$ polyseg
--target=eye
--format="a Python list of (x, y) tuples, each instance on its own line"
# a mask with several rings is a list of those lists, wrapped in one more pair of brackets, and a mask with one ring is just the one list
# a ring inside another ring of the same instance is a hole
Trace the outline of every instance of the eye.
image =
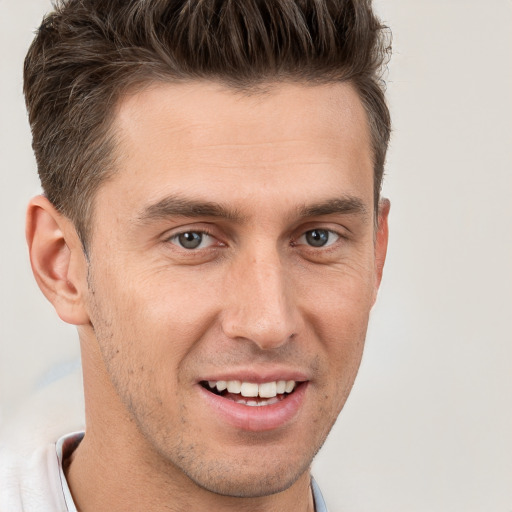
[(298, 239), (298, 243), (304, 244), (308, 245), (312, 247), (327, 247), (335, 243), (341, 236), (331, 230), (319, 229), (314, 229), (306, 232)]
[(214, 238), (208, 234), (204, 232), (198, 231), (188, 231), (172, 236), (169, 240), (170, 242), (182, 248), (189, 250), (200, 249), (205, 248), (211, 246), (214, 242)]

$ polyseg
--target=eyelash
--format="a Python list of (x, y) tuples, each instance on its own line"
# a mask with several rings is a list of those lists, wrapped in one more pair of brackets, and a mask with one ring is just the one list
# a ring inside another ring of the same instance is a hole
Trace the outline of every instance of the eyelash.
[[(315, 232), (320, 233), (320, 232), (329, 234), (325, 245), (316, 246), (312, 244), (307, 243), (303, 244), (309, 248), (316, 249), (327, 249), (334, 245), (342, 236), (341, 234), (335, 231), (330, 229), (320, 228), (314, 228), (306, 231), (299, 236), (298, 239), (299, 240), (303, 238), (307, 238), (308, 234), (311, 234)], [(331, 241), (332, 235), (335, 237), (333, 241)], [(299, 245), (296, 242), (295, 245)]]
[[(303, 245), (312, 250), (319, 249), (327, 250), (330, 248), (344, 236), (336, 231), (329, 229), (316, 227), (305, 231), (298, 237), (290, 242), (291, 247), (295, 247), (299, 245)], [(209, 231), (203, 228), (195, 230), (191, 229), (180, 232), (172, 235), (165, 240), (188, 252), (195, 252), (202, 249), (202, 250), (209, 249), (213, 243), (204, 248), (200, 248), (200, 245), (204, 242), (201, 239), (199, 246), (188, 248), (183, 246), (179, 241), (179, 237), (188, 234), (194, 234), (202, 236), (210, 237), (217, 240), (215, 236)], [(300, 243), (297, 241), (308, 236), (307, 235), (315, 232), (320, 232), (329, 234), (326, 244), (317, 246), (306, 243)], [(225, 243), (219, 242), (220, 246), (225, 246)], [(331, 240), (333, 234), (335, 237), (334, 241)]]
[[(183, 245), (179, 244), (178, 239), (182, 236), (188, 234), (195, 234), (212, 238), (213, 239), (217, 238), (209, 231), (203, 228), (198, 230), (191, 229), (180, 232), (172, 235), (165, 240), (171, 243), (186, 251), (194, 252), (198, 248), (191, 248), (183, 247)], [(210, 245), (207, 247), (201, 249), (209, 249)], [(221, 246), (226, 244), (220, 243)], [(204, 242), (202, 239), (200, 243)]]

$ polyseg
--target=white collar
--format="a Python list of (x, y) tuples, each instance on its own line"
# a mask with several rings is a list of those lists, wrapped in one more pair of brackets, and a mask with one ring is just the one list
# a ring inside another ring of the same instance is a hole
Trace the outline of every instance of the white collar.
[(67, 509), (67, 512), (77, 512), (77, 509), (72, 497), (63, 467), (63, 463), (72, 453), (83, 439), (85, 432), (81, 431), (68, 434), (59, 439), (56, 444), (56, 451), (59, 464), (59, 473), (60, 481)]

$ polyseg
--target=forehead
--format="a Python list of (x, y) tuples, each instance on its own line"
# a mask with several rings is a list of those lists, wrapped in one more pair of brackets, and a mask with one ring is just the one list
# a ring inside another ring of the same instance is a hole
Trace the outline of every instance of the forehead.
[[(154, 202), (167, 195), (194, 193), (199, 199), (223, 201), (229, 187), (233, 201), (238, 196), (241, 201), (258, 190), (264, 190), (270, 202), (277, 195), (307, 194), (317, 189), (320, 195), (328, 193), (334, 182), (339, 184), (341, 194), (367, 195), (370, 203), (373, 195), (371, 146), (366, 114), (357, 93), (350, 84), (307, 85), (290, 83), (270, 84), (262, 90), (248, 92), (235, 90), (211, 81), (177, 84), (159, 83), (125, 97), (119, 104), (114, 122), (117, 144), (117, 174), (99, 190), (99, 197), (108, 189), (110, 202), (114, 193), (121, 195), (126, 208), (140, 201)], [(354, 186), (360, 190), (346, 190)]]
[(162, 136), (169, 135), (168, 142), (181, 149), (184, 142), (193, 147), (206, 143), (210, 146), (232, 144), (270, 144), (278, 140), (292, 142), (299, 139), (303, 141), (324, 139), (326, 143), (340, 147), (338, 135), (343, 136), (345, 146), (349, 140), (369, 145), (369, 133), (366, 114), (356, 91), (349, 83), (339, 83), (316, 85), (297, 83), (271, 83), (250, 91), (234, 89), (215, 82), (198, 82), (181, 83), (155, 83), (142, 91), (127, 95), (120, 101), (114, 125), (123, 140), (129, 143), (143, 139), (147, 142), (157, 132)]

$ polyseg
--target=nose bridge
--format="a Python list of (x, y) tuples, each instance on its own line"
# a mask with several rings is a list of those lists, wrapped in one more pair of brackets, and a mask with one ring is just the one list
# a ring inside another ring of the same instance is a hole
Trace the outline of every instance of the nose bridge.
[(230, 338), (242, 338), (250, 340), (263, 349), (275, 348), (283, 344), (289, 339), (296, 334), (298, 329), (297, 316), (293, 302), (292, 284), (285, 266), (281, 260), (277, 248), (267, 245), (238, 258), (233, 265), (228, 294), (229, 294), (228, 306), (224, 313), (224, 331)]

